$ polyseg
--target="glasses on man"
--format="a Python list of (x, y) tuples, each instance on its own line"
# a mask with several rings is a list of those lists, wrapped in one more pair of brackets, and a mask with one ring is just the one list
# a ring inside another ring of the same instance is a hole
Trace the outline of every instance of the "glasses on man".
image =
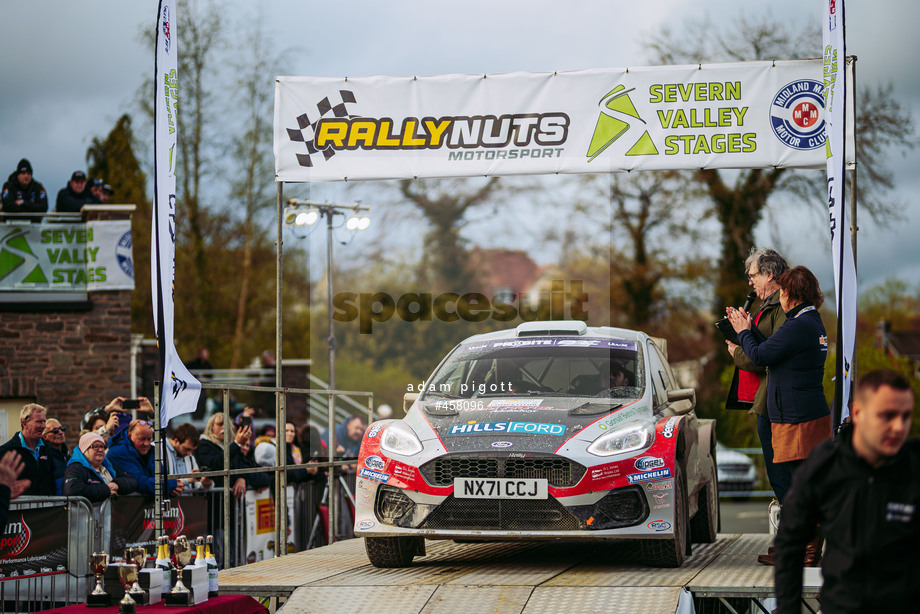
[(103, 451), (107, 449), (107, 445), (103, 443), (95, 443), (91, 445), (90, 444), (90, 448), (97, 451), (101, 450)]
[(760, 275), (761, 274), (758, 270), (758, 272), (754, 272), (750, 273), (747, 274), (747, 278), (749, 282), (752, 282), (754, 278)]
[(61, 427), (52, 428), (48, 430), (48, 433), (53, 434), (57, 434), (62, 433), (66, 431), (66, 427), (65, 426), (61, 426)]

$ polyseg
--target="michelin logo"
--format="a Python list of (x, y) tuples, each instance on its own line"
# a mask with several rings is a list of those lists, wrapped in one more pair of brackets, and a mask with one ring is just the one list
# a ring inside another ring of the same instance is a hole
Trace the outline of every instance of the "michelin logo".
[(643, 473), (628, 475), (627, 477), (629, 484), (672, 477), (669, 469), (668, 468), (644, 472)]
[(363, 478), (375, 481), (382, 483), (387, 483), (389, 479), (390, 475), (385, 473), (364, 468), (359, 469), (359, 476)]

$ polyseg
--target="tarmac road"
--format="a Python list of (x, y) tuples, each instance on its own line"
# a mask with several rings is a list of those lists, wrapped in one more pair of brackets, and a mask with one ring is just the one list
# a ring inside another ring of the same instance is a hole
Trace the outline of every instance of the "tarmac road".
[(721, 522), (721, 533), (769, 533), (768, 509), (769, 499), (749, 501), (742, 502), (725, 500), (720, 500)]

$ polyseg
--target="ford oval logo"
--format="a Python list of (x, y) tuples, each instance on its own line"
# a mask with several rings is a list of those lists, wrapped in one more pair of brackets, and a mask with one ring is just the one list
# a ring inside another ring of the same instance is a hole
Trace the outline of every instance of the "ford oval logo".
[(512, 446), (512, 442), (504, 441), (495, 441), (497, 442), (492, 442), (491, 446), (497, 448), (505, 448), (510, 447)]
[(377, 471), (382, 471), (385, 467), (385, 461), (380, 457), (375, 455), (365, 458), (365, 466), (370, 469)]

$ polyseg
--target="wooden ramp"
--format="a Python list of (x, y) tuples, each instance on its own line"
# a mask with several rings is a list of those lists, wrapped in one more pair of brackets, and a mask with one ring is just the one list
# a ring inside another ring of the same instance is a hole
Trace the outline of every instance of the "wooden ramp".
[[(477, 614), (491, 612), (506, 614), (518, 613), (601, 612), (605, 614), (676, 614), (680, 600), (722, 600), (722, 604), (772, 596), (774, 568), (756, 564), (756, 554), (765, 552), (772, 538), (767, 534), (720, 534), (714, 544), (694, 546), (694, 554), (678, 569), (651, 568), (641, 565), (638, 547), (631, 542), (558, 542), (459, 544), (449, 541), (427, 541), (427, 556), (416, 558), (411, 567), (400, 569), (379, 569), (368, 564), (362, 539), (347, 540), (328, 546), (220, 572), (220, 592), (278, 597), (283, 614), (307, 612), (336, 614), (443, 613)], [(814, 597), (819, 589), (812, 587), (805, 590), (805, 596)]]

